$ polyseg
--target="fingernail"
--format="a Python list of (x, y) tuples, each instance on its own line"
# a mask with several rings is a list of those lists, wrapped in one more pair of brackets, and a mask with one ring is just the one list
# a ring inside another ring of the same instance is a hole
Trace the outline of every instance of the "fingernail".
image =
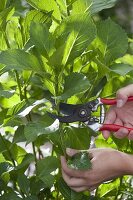
[(122, 99), (118, 99), (117, 102), (117, 107), (120, 108), (124, 105), (124, 101)]

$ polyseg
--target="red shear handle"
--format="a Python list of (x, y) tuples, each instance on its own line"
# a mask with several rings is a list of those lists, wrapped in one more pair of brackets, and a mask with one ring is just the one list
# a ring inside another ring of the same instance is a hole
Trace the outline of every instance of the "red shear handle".
[[(110, 105), (114, 105), (118, 102), (117, 101), (116, 99), (112, 99), (100, 98), (100, 100), (103, 104)], [(133, 101), (133, 96), (129, 96), (131, 97), (128, 97), (127, 102)]]
[(129, 130), (127, 131), (133, 131), (133, 128), (131, 128), (119, 125), (111, 124), (103, 124), (102, 127), (101, 126), (99, 130), (102, 131), (106, 130), (116, 132), (121, 128), (125, 128)]

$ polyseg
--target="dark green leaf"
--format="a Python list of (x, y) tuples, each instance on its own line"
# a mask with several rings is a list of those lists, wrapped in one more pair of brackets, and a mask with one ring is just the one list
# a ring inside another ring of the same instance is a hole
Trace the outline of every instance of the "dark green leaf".
[(17, 49), (15, 50), (8, 50), (1, 52), (0, 57), (0, 63), (5, 64), (7, 69), (15, 69), (20, 71), (25, 70), (29, 70), (38, 71), (40, 70), (40, 66), (39, 62), (35, 56), (28, 53), (22, 50)]
[(50, 174), (52, 173), (50, 172), (54, 172), (59, 166), (59, 161), (56, 157), (52, 156), (51, 157), (47, 157), (37, 162), (37, 174), (38, 178), (44, 182), (45, 186), (50, 187), (53, 185), (54, 181), (54, 176)]
[(47, 127), (47, 122), (46, 125), (44, 121), (44, 123), (30, 123), (25, 126), (24, 133), (28, 143), (35, 141), (37, 137), (44, 134), (48, 134), (53, 133), (57, 131), (59, 127), (59, 122), (60, 121), (56, 120), (55, 121), (52, 125), (48, 126)]
[(18, 177), (18, 181), (17, 179), (18, 185), (23, 193), (27, 195), (29, 194), (30, 188), (30, 182), (26, 175), (23, 174), (19, 174)]
[(74, 95), (85, 91), (89, 88), (90, 84), (88, 79), (82, 74), (78, 73), (74, 73), (70, 74), (70, 75), (66, 77), (65, 81), (64, 92), (61, 96), (60, 98), (62, 99), (66, 99)]
[(64, 178), (60, 178), (58, 182), (59, 190), (63, 196), (66, 200), (82, 200), (80, 199), (85, 200), (86, 200), (85, 195), (82, 194), (84, 193), (78, 193), (72, 190), (68, 186), (63, 179)]

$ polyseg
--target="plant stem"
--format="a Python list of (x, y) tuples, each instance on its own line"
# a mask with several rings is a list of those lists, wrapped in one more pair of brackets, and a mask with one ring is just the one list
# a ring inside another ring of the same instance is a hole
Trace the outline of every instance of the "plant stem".
[(34, 152), (35, 163), (36, 171), (37, 169), (37, 160), (36, 153), (35, 146), (34, 142), (32, 142), (33, 154)]
[(20, 100), (22, 101), (23, 100), (23, 96), (21, 88), (21, 85), (18, 72), (17, 71), (16, 69), (15, 72), (18, 88), (19, 90)]

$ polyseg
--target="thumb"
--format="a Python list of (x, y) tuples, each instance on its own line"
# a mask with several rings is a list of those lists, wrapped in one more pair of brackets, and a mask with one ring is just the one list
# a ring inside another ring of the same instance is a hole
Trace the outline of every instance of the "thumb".
[(116, 94), (117, 102), (117, 107), (119, 107), (119, 108), (123, 106), (127, 101), (128, 97), (133, 96), (133, 84), (131, 84), (118, 90)]
[(66, 148), (66, 152), (68, 156), (72, 157), (73, 156), (77, 153), (79, 152), (79, 150), (68, 148)]

